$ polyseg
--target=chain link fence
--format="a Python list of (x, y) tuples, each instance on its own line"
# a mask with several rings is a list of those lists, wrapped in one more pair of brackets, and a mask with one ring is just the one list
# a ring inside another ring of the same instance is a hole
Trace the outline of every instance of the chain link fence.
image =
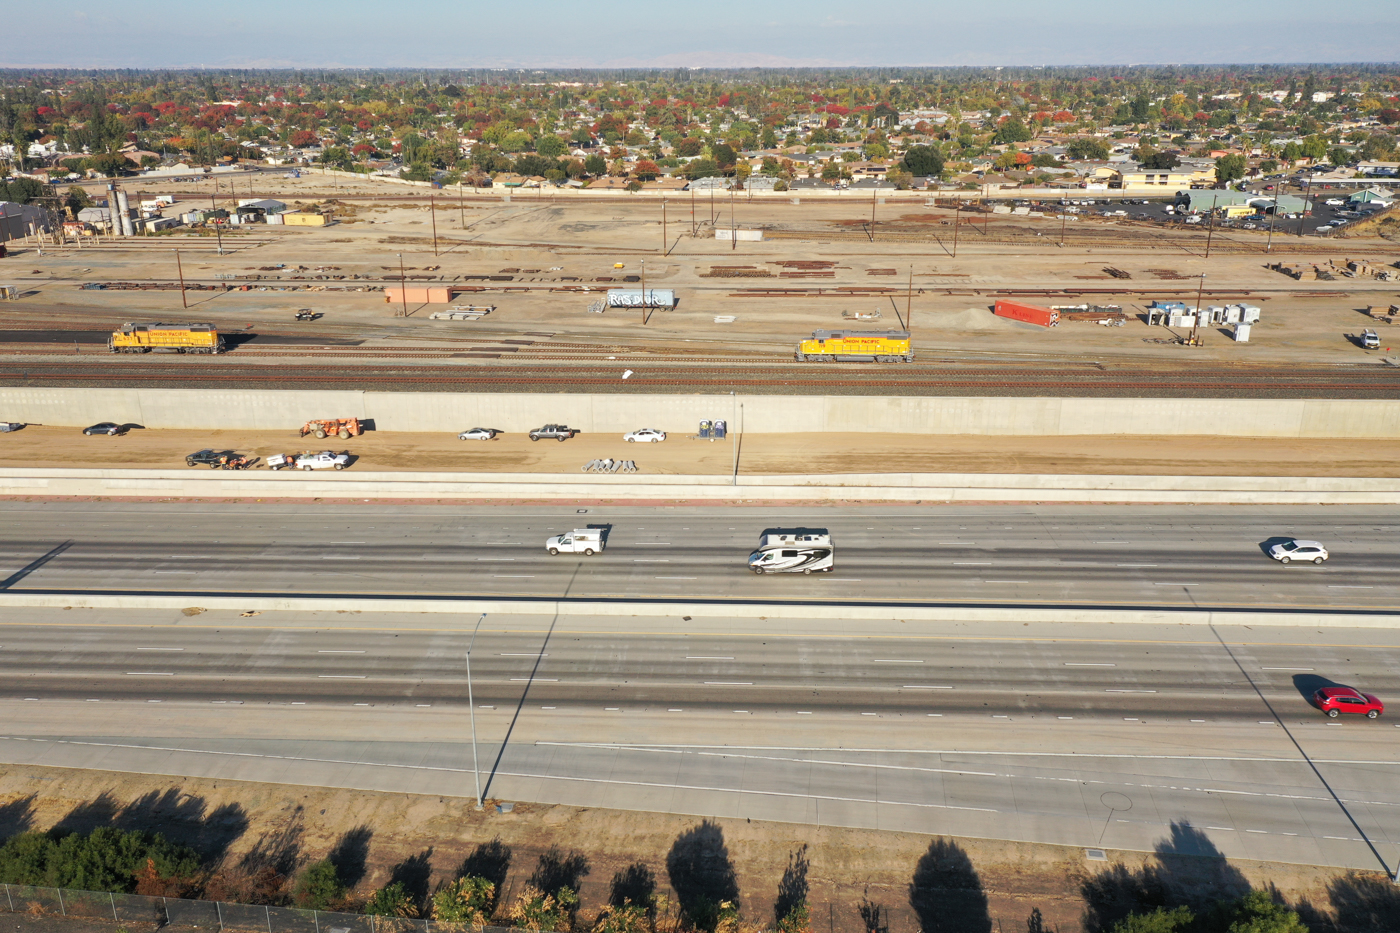
[[(236, 933), (450, 933), (473, 930), (469, 924), (436, 922), (431, 920), (383, 917), (282, 907), (97, 892), (5, 884), (0, 886), (0, 912), (106, 921), (146, 929), (167, 927), (208, 929)], [(486, 927), (486, 931), (510, 933), (503, 928)]]

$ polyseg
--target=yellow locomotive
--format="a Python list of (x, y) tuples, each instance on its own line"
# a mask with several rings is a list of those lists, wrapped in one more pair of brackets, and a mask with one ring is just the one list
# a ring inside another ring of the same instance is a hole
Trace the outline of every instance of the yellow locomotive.
[(225, 352), (225, 340), (212, 323), (175, 324), (155, 323), (125, 323), (110, 336), (108, 345), (111, 352), (124, 353), (166, 352), (215, 354)]
[(882, 362), (912, 362), (914, 358), (909, 331), (835, 331), (817, 330), (811, 339), (803, 340), (797, 348), (795, 357), (797, 361)]

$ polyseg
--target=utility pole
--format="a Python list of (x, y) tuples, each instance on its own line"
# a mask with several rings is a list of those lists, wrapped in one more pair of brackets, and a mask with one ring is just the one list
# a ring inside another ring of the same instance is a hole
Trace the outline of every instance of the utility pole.
[(439, 254), (438, 249), (438, 242), (436, 230), (436, 222), (435, 201), (434, 196), (430, 194), (430, 212), (432, 227), (432, 231), (434, 254), (436, 258)]
[(1303, 229), (1305, 221), (1311, 210), (1310, 193), (1312, 177), (1310, 174), (1305, 190), (1304, 199), (1304, 209), (1300, 216), (1299, 236), (1303, 236)]
[(905, 321), (905, 330), (912, 332), (912, 263), (909, 272)]
[(731, 250), (737, 250), (737, 230), (735, 220), (734, 193), (731, 187)]
[(463, 189), (460, 177), (459, 178), (458, 186), (459, 190), (459, 222), (462, 228), (465, 229), (464, 202)]
[(663, 197), (663, 221), (662, 226), (663, 238), (662, 242), (663, 250), (663, 256), (668, 253), (667, 244), (667, 202)]
[(1059, 245), (1063, 247), (1065, 242), (1065, 238), (1068, 210), (1061, 210), (1062, 217), (1061, 232)]
[(955, 205), (954, 241), (953, 246), (953, 258), (956, 259), (957, 255), (957, 250), (960, 222), (960, 215), (961, 201), (959, 198)]
[(487, 613), (482, 612), (475, 627), (466, 654), (466, 661), (473, 754), (473, 767), (475, 778), (477, 800), (476, 805), (477, 810), (483, 809), (483, 804), (477, 750), (477, 737), (474, 710), (474, 700), (471, 670), (471, 653), (477, 633)]
[(647, 315), (648, 299), (646, 287), (645, 268), (645, 260), (641, 259), (641, 274), (642, 296), (641, 306), (643, 319), (642, 322), (644, 326), (647, 322)]
[(1207, 244), (1206, 245), (1205, 258), (1209, 260), (1213, 233), (1214, 221), (1216, 206), (1218, 195), (1213, 195), (1211, 212), (1209, 224)]
[(1268, 235), (1266, 243), (1266, 253), (1271, 253), (1271, 246), (1274, 229), (1277, 218), (1281, 205), (1281, 192), (1282, 184), (1276, 185), (1275, 204), (1274, 209), (1271, 215)]
[(402, 312), (400, 316), (404, 317), (408, 316), (406, 305), (406, 301), (407, 283), (402, 253), (398, 253), (398, 257), (400, 265), (401, 275), (400, 274), (401, 286)]
[[(220, 219), (216, 217), (211, 217), (215, 227), (218, 245), (217, 249), (219, 256), (223, 255), (221, 236), (221, 226)], [(217, 211), (217, 207), (215, 199), (215, 195), (218, 189), (218, 183), (216, 179), (214, 183), (214, 188), (211, 192), (211, 211)]]
[(1188, 345), (1193, 346), (1198, 346), (1198, 333), (1203, 309), (1202, 305), (1203, 289), (1206, 273), (1200, 274), (1200, 282), (1198, 288), (1198, 295), (1192, 329), (1188, 341)]
[(695, 191), (692, 185), (691, 188), (691, 209), (692, 231), (692, 237), (695, 237), (697, 232), (696, 227), (695, 200)]
[(877, 201), (876, 193), (878, 189), (872, 189), (872, 210), (870, 228), (870, 236), (871, 242), (875, 242), (876, 205)]
[(182, 272), (182, 267), (179, 249), (174, 250), (177, 263), (177, 273), (179, 277), (182, 300), (182, 307), (188, 309), (185, 285)]

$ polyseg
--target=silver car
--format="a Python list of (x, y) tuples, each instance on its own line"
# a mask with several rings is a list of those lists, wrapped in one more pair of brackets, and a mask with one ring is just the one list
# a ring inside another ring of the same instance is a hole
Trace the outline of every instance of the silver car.
[(477, 427), (459, 433), (458, 440), (490, 440), (494, 439), (498, 432), (492, 429)]
[(1313, 540), (1291, 539), (1274, 545), (1270, 548), (1269, 555), (1284, 565), (1295, 561), (1311, 561), (1315, 564), (1321, 565), (1330, 555), (1321, 543)]

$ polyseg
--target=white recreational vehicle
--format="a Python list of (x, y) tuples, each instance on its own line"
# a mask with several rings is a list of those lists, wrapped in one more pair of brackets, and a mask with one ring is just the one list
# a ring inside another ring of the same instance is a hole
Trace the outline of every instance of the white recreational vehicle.
[(755, 574), (774, 573), (810, 573), (814, 571), (830, 572), (834, 567), (834, 548), (830, 535), (826, 529), (769, 529), (761, 536), (758, 548), (750, 554), (748, 562), (750, 568)]

